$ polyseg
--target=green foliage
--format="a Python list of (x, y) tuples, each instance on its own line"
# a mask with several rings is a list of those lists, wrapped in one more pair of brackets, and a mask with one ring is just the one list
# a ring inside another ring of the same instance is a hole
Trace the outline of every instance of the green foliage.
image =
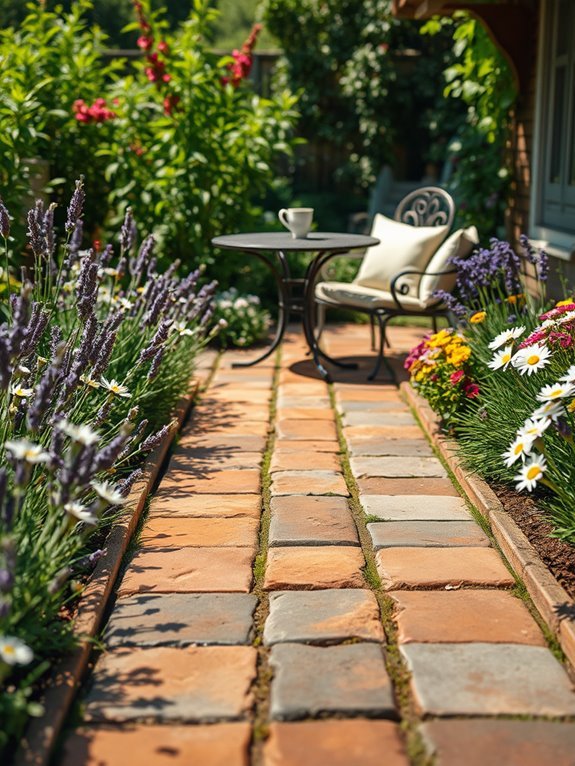
[[(435, 35), (446, 29), (453, 31), (453, 59), (444, 72), (446, 83), (445, 96), (466, 106), (466, 117), (464, 121), (457, 119), (457, 127), (450, 142), (446, 147), (451, 168), (449, 186), (458, 204), (457, 226), (476, 225), (483, 237), (494, 235), (502, 225), (511, 175), (505, 150), (510, 128), (510, 111), (517, 96), (510, 67), (481, 24), (464, 13), (458, 13), (451, 19), (432, 20), (422, 30), (422, 34)], [(446, 125), (456, 127), (449, 108), (443, 105), (434, 116), (435, 129), (444, 133)]]
[[(420, 147), (429, 139), (423, 115), (438, 96), (444, 41), (440, 38), (432, 41), (421, 38), (418, 23), (399, 22), (391, 17), (389, 0), (331, 0), (319, 3), (314, 0), (263, 0), (264, 20), (272, 33), (280, 40), (285, 56), (278, 73), (278, 86), (301, 90), (302, 133), (305, 137), (321, 144), (327, 142), (339, 150), (347, 161), (341, 172), (342, 176), (366, 186), (372, 185), (383, 163), (393, 163), (395, 148), (399, 142), (408, 151), (414, 145)], [(423, 168), (410, 168), (415, 177), (421, 177)], [(404, 55), (408, 49), (415, 55)]]

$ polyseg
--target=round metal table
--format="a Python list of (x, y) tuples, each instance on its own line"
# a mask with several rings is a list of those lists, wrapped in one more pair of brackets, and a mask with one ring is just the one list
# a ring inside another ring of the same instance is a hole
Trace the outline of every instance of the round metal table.
[[(323, 378), (329, 380), (328, 372), (321, 363), (320, 357), (345, 367), (354, 366), (339, 362), (335, 362), (320, 349), (315, 336), (315, 315), (314, 294), (315, 284), (323, 266), (334, 256), (355, 249), (364, 249), (379, 244), (379, 240), (373, 237), (363, 235), (327, 232), (310, 232), (307, 237), (294, 239), (289, 232), (258, 232), (218, 236), (212, 239), (212, 245), (217, 248), (241, 251), (256, 256), (272, 271), (278, 290), (278, 319), (276, 332), (271, 345), (258, 357), (248, 362), (237, 362), (233, 366), (251, 366), (263, 361), (277, 348), (285, 333), (292, 310), (301, 312), (304, 333), (315, 363)], [(303, 279), (292, 279), (287, 254), (290, 252), (309, 252), (313, 254)], [(301, 291), (299, 296), (293, 293), (297, 286)]]

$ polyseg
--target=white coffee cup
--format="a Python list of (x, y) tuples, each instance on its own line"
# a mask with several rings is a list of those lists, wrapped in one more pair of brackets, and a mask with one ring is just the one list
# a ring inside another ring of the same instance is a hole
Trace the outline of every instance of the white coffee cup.
[(306, 238), (311, 228), (314, 210), (313, 208), (290, 208), (286, 209), (281, 209), (278, 214), (279, 221), (291, 232), (293, 238)]

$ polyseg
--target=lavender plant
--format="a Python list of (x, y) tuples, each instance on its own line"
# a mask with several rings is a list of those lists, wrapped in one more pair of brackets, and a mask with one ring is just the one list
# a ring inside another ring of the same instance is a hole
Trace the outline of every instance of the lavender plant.
[[(75, 594), (70, 584), (81, 570), (94, 564), (101, 553), (90, 549), (93, 530), (109, 523), (121, 509), (138, 474), (137, 462), (159, 443), (170, 427), (170, 415), (178, 398), (186, 392), (197, 351), (214, 333), (210, 330), (215, 282), (201, 285), (199, 269), (178, 278), (176, 263), (164, 273), (157, 272), (154, 236), (147, 236), (137, 248), (133, 215), (128, 209), (117, 242), (83, 251), (79, 245), (84, 213), (84, 185), (79, 179), (67, 211), (65, 241), (59, 250), (54, 225), (54, 208), (38, 201), (28, 215), (28, 243), (34, 258), (31, 274), (23, 270), (20, 288), (14, 292), (6, 267), (6, 321), (0, 325), (0, 638), (0, 750), (35, 708), (29, 699), (29, 681), (71, 638), (70, 625), (57, 618), (63, 603)], [(0, 225), (7, 258), (9, 219), (7, 209), (0, 205)]]

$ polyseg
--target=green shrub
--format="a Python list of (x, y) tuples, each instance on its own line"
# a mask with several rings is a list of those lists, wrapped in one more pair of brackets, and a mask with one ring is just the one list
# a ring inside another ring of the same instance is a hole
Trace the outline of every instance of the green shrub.
[(268, 312), (261, 308), (261, 302), (258, 296), (248, 294), (242, 295), (235, 287), (216, 295), (214, 306), (214, 319), (219, 325), (217, 340), (223, 346), (248, 347), (259, 341), (264, 340), (268, 333), (271, 323), (271, 318)]

